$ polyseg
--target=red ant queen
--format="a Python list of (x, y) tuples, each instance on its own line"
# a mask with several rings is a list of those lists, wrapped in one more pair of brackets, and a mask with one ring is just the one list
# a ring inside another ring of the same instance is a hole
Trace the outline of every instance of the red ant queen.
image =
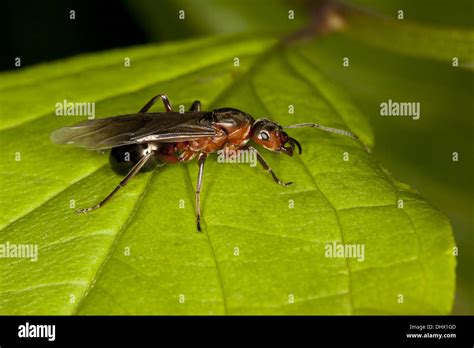
[[(312, 127), (358, 139), (353, 133), (312, 123), (306, 123), (284, 126), (265, 118), (255, 120), (248, 113), (232, 108), (222, 108), (211, 111), (201, 111), (201, 102), (194, 101), (189, 111), (184, 113), (174, 112), (166, 95), (161, 94), (154, 97), (137, 113), (84, 121), (71, 126), (61, 128), (51, 133), (51, 140), (57, 144), (71, 144), (91, 150), (111, 149), (109, 160), (114, 171), (125, 176), (115, 189), (95, 206), (76, 210), (77, 213), (86, 213), (100, 208), (108, 201), (138, 173), (152, 170), (167, 163), (182, 163), (197, 158), (199, 170), (196, 191), (196, 218), (197, 230), (201, 232), (200, 217), (200, 194), (202, 186), (205, 161), (209, 154), (219, 151), (234, 152), (245, 150), (254, 151), (261, 166), (272, 175), (274, 182), (287, 187), (291, 182), (284, 182), (279, 179), (257, 149), (249, 144), (250, 140), (267, 150), (292, 156), (296, 148), (302, 153), (301, 144), (286, 133), (284, 129)], [(163, 102), (166, 112), (147, 112), (159, 98)]]

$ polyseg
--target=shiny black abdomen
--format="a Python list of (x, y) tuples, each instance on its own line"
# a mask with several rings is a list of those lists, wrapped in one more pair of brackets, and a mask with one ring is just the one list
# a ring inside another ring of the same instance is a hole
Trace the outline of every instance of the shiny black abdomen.
[[(122, 175), (126, 175), (139, 160), (149, 151), (151, 151), (151, 145), (146, 143), (144, 144), (136, 144), (126, 145), (118, 147), (112, 148), (109, 157), (109, 161), (112, 168), (115, 172)], [(150, 171), (154, 169), (159, 165), (163, 165), (163, 163), (155, 158), (153, 155), (142, 168), (140, 172), (146, 172)]]

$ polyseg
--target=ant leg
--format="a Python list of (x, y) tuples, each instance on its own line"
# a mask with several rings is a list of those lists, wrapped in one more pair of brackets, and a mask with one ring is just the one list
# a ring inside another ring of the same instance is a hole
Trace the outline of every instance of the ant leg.
[(154, 153), (151, 151), (138, 161), (125, 177), (115, 188), (111, 193), (104, 198), (101, 202), (94, 206), (88, 208), (78, 209), (77, 208), (76, 213), (86, 213), (97, 209), (104, 205), (108, 201), (112, 198), (119, 189), (123, 187), (135, 176), (151, 157)]
[(190, 107), (190, 111), (195, 112), (197, 112), (201, 111), (201, 102), (199, 100), (195, 100), (192, 104), (191, 109)]
[(257, 155), (257, 159), (264, 169), (271, 174), (275, 182), (284, 187), (291, 185), (294, 182), (288, 182), (286, 183), (280, 180), (273, 171), (263, 157), (258, 151), (258, 150), (251, 146), (246, 147), (251, 151), (255, 151), (256, 155)]
[(200, 194), (202, 185), (203, 177), (204, 166), (206, 159), (208, 155), (204, 153), (200, 153), (199, 156), (198, 161), (199, 169), (198, 176), (198, 180), (196, 190), (196, 215), (197, 229), (200, 233), (201, 232), (201, 228), (200, 221), (201, 217), (200, 208)]
[[(159, 94), (151, 99), (139, 112), (140, 113), (144, 113), (148, 111), (151, 107), (151, 106), (155, 104), (158, 99), (161, 98), (167, 112), (173, 112), (172, 107), (170, 102), (168, 98), (165, 94)], [(197, 101), (194, 101), (190, 109), (190, 111), (201, 111), (201, 105), (200, 101), (196, 100)]]
[(139, 112), (140, 113), (144, 113), (148, 111), (155, 102), (159, 99), (161, 99), (167, 112), (172, 112), (172, 107), (170, 102), (166, 94), (159, 94), (151, 99)]

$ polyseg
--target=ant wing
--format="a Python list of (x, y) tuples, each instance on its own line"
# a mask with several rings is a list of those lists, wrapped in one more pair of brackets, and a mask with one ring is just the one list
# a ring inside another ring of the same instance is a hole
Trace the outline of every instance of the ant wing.
[(51, 135), (52, 142), (58, 144), (71, 144), (91, 150), (97, 150), (152, 141), (157, 142), (177, 142), (215, 136), (217, 132), (213, 126), (213, 119), (212, 112), (187, 112), (183, 114), (175, 112), (165, 113), (144, 113), (125, 115), (85, 121), (56, 130)]

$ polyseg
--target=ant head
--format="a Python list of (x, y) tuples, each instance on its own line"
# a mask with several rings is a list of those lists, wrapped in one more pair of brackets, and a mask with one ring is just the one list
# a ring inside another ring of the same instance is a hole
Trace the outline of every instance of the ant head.
[[(301, 154), (301, 147), (299, 143), (294, 139), (288, 136), (288, 135), (279, 124), (267, 119), (259, 119), (254, 122), (252, 129), (252, 139), (258, 144), (262, 146), (266, 149), (275, 152), (282, 152), (290, 156), (292, 156), (296, 144)], [(290, 145), (285, 147), (287, 143)]]

